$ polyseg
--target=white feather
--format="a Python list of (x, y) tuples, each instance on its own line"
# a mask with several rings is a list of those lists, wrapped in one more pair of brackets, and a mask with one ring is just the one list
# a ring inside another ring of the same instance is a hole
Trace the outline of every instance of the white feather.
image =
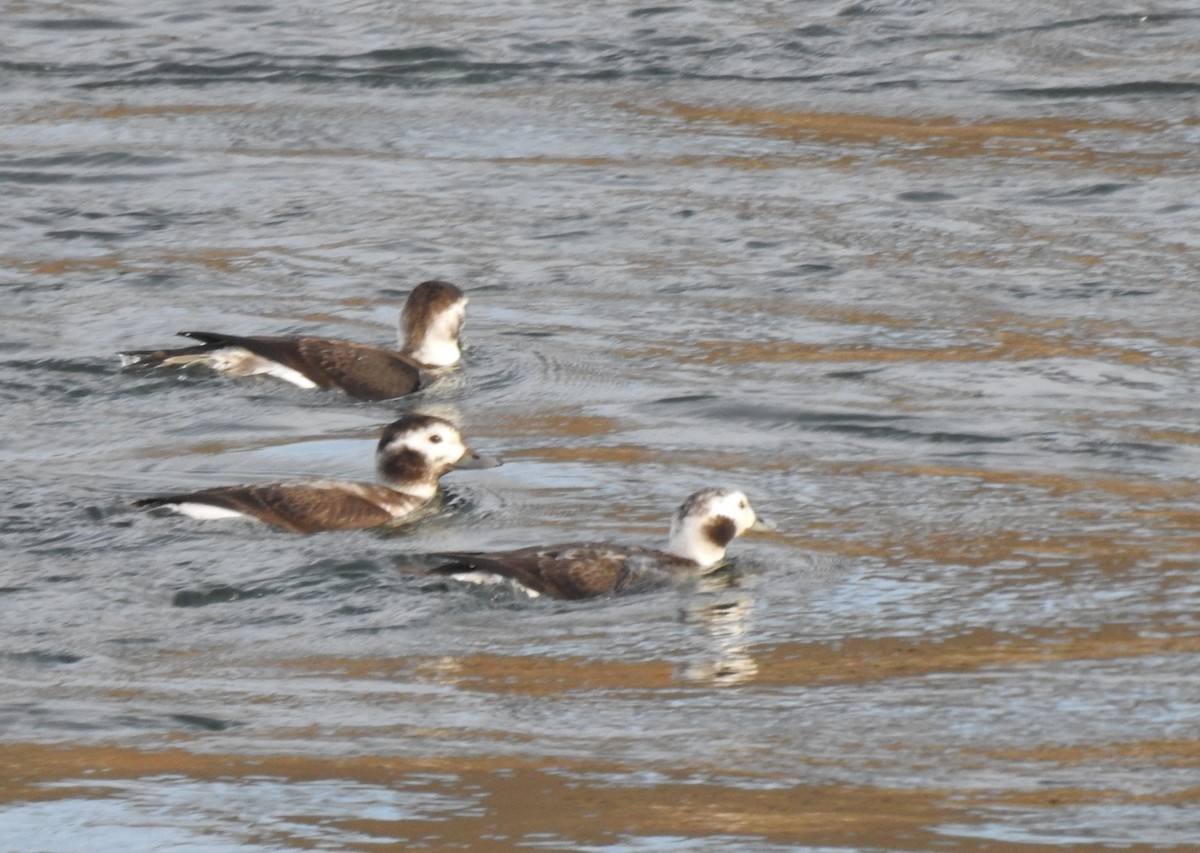
[(464, 297), (456, 302), (434, 318), (422, 337), (420, 346), (409, 353), (417, 362), (432, 367), (447, 367), (458, 363), (461, 357), (461, 350), (457, 335), (463, 320), (468, 300)]
[(506, 578), (498, 574), (479, 570), (468, 572), (454, 573), (450, 576), (459, 581), (480, 585), (494, 585), (509, 582), (516, 589), (523, 592), (531, 598), (540, 597), (540, 593), (527, 587), (513, 579)]
[(198, 520), (214, 520), (238, 518), (256, 521), (253, 517), (238, 511), (196, 502), (179, 502), (181, 503), (164, 504), (165, 507), (172, 509), (182, 514)]
[[(302, 374), (277, 362), (255, 354), (241, 347), (224, 347), (205, 354), (201, 360), (207, 363), (215, 370), (225, 375), (238, 376), (268, 375), (290, 383), (304, 389), (315, 389), (317, 385)], [(169, 358), (165, 363), (171, 363)]]

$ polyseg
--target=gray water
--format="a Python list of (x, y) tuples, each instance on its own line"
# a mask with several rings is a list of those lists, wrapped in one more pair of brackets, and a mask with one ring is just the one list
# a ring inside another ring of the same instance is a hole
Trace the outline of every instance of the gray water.
[[(1200, 14), (1192, 3), (989, 3), (383, 4), (5, 3), (0, 41), (0, 453), (5, 471), (0, 529), (0, 851), (376, 849), (683, 851), (1194, 849), (1200, 835), (1200, 649), (1199, 318)], [(405, 293), (431, 276), (458, 282), (470, 295), (464, 367), (413, 398), (381, 404), (198, 373), (120, 374), (116, 350), (173, 343), (180, 328), (266, 334), (313, 333), (387, 344)], [(404, 554), (585, 539), (660, 544), (670, 512), (693, 489), (727, 483), (740, 486), (779, 530), (734, 542), (734, 572), (676, 590), (574, 604), (430, 582), (397, 571)], [(449, 416), (503, 468), (449, 474), (441, 511), (405, 529), (297, 536), (265, 527), (138, 514), (129, 501), (160, 490), (303, 477), (368, 478), (379, 427), (412, 408)]]

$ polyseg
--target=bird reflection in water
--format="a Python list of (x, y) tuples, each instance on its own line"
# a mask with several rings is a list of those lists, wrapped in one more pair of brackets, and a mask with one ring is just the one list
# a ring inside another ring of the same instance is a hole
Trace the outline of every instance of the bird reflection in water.
[(698, 637), (702, 649), (677, 669), (676, 676), (682, 680), (727, 685), (735, 685), (751, 680), (758, 672), (758, 665), (750, 654), (747, 640), (754, 597), (738, 573), (727, 567), (703, 576), (698, 580), (696, 593), (681, 610), (681, 622), (699, 627)]

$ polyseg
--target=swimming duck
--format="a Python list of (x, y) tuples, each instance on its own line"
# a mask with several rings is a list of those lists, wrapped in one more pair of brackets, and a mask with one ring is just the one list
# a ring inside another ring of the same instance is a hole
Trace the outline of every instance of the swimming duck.
[(534, 547), (494, 553), (446, 553), (429, 555), (438, 564), (429, 571), (476, 583), (492, 583), (509, 579), (532, 595), (544, 594), (564, 599), (581, 599), (634, 588), (663, 585), (678, 578), (699, 574), (721, 562), (732, 539), (749, 530), (772, 529), (767, 523), (759, 519), (742, 490), (710, 487), (690, 495), (672, 517), (667, 550), (605, 544), (579, 543)]
[(227, 376), (271, 375), (305, 389), (337, 389), (359, 400), (376, 401), (407, 395), (421, 388), (421, 370), (453, 366), (461, 357), (459, 337), (468, 299), (458, 287), (445, 281), (430, 280), (416, 286), (406, 300), (398, 322), (402, 345), (399, 351), (348, 341), (316, 337), (247, 337), (199, 331), (185, 331), (178, 334), (202, 342), (197, 345), (173, 349), (138, 350), (119, 353), (123, 368), (132, 369), (195, 364), (203, 364)]
[(408, 414), (385, 427), (376, 450), (376, 466), (381, 484), (318, 480), (314, 481), (241, 485), (204, 489), (193, 492), (161, 495), (134, 501), (134, 505), (143, 508), (165, 507), (197, 519), (251, 518), (299, 533), (374, 527), (404, 519), (435, 496), (440, 476), (453, 468), (486, 468), (500, 464), (499, 460), (479, 455), (468, 448), (457, 428), (447, 420), (427, 415)]

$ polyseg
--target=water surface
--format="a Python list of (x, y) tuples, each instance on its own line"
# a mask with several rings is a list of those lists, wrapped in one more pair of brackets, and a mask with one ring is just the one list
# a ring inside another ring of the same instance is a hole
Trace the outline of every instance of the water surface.
[[(983, 3), (609, 4), (333, 4), (9, 3), (0, 85), (0, 454), (6, 471), (0, 515), (0, 850), (544, 849), (549, 850), (1191, 850), (1200, 834), (1200, 687), (1196, 674), (1200, 500), (1197, 72), (1200, 15), (1188, 3), (1056, 3), (1019, 9)], [(414, 398), (381, 404), (199, 374), (119, 374), (116, 350), (169, 343), (177, 329), (324, 334), (387, 343), (407, 289), (430, 276), (453, 279), (471, 294), (465, 367)], [(590, 538), (655, 544), (685, 494), (720, 482), (742, 486), (779, 531), (737, 540), (734, 571), (679, 590), (575, 604), (429, 582), (396, 571), (403, 554)], [(479, 449), (506, 457), (504, 468), (450, 474), (442, 510), (407, 529), (298, 536), (261, 527), (139, 515), (128, 502), (162, 489), (301, 477), (369, 478), (378, 428), (411, 408), (452, 416)]]

